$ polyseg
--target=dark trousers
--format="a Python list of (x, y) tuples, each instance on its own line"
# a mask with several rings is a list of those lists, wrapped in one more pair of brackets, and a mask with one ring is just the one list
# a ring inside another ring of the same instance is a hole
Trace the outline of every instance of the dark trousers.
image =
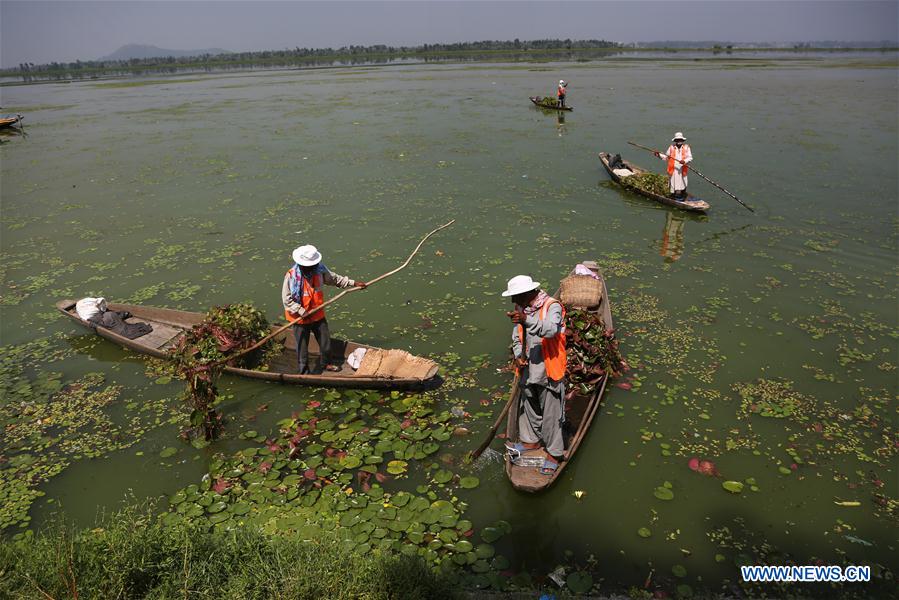
[(560, 106), (563, 107), (565, 106), (565, 95), (559, 95), (558, 98)]
[(309, 354), (308, 349), (308, 345), (310, 333), (314, 335), (320, 349), (320, 361), (318, 373), (330, 362), (330, 333), (328, 324), (326, 319), (322, 319), (316, 322), (304, 325), (300, 324), (294, 326), (294, 335), (296, 340), (297, 346), (298, 369), (300, 374), (305, 374), (310, 372), (308, 364)]

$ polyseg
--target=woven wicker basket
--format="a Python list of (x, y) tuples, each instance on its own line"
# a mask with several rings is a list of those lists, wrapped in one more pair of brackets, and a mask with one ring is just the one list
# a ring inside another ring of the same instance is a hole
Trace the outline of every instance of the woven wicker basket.
[(591, 308), (599, 305), (602, 298), (602, 285), (601, 281), (588, 275), (570, 275), (561, 281), (560, 298), (564, 305), (572, 307), (585, 308)]

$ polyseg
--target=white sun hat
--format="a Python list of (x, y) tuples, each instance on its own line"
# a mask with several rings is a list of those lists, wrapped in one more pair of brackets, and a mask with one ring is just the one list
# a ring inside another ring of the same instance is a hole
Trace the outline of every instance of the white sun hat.
[(560, 79), (559, 84), (564, 86), (565, 85), (566, 85), (565, 81)]
[(295, 262), (302, 266), (313, 266), (317, 264), (321, 261), (322, 256), (315, 246), (311, 245), (305, 245), (297, 248), (292, 252), (292, 257)]
[(682, 140), (686, 141), (686, 139), (683, 134), (682, 132), (676, 132), (674, 136), (671, 141)]
[(520, 275), (512, 278), (508, 281), (506, 292), (502, 292), (502, 296), (508, 297), (528, 292), (539, 288), (540, 284), (539, 282), (535, 282), (530, 276), (524, 275)]

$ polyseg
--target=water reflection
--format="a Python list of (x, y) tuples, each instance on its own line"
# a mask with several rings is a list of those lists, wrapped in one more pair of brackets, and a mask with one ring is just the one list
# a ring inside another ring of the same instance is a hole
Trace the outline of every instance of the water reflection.
[(666, 222), (663, 230), (660, 247), (660, 254), (667, 263), (673, 263), (680, 259), (684, 250), (684, 235), (685, 217), (681, 214), (670, 211), (666, 211)]
[(561, 137), (566, 133), (565, 118), (565, 113), (562, 111), (557, 111), (557, 126), (558, 136)]
[(26, 138), (27, 134), (25, 128), (18, 123), (17, 125), (5, 127), (0, 130), (0, 143), (8, 143), (13, 138), (19, 137)]

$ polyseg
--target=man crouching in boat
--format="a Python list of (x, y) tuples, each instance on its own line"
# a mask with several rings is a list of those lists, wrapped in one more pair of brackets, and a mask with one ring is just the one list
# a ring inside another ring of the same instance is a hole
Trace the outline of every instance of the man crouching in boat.
[(523, 412), (519, 416), (519, 442), (509, 446), (512, 454), (525, 452), (539, 448), (541, 441), (548, 455), (539, 471), (546, 475), (552, 475), (564, 457), (564, 444), (562, 426), (564, 419), (564, 380), (567, 362), (564, 325), (565, 311), (561, 303), (539, 288), (539, 282), (534, 282), (530, 276), (520, 275), (509, 280), (503, 296), (510, 297), (516, 309), (507, 313), (513, 323), (512, 348), (517, 369), (522, 369), (521, 377), (524, 393)]
[(297, 322), (293, 329), (297, 345), (298, 368), (300, 374), (309, 373), (308, 360), (308, 344), (310, 333), (314, 334), (320, 349), (320, 362), (323, 369), (330, 371), (340, 371), (341, 365), (331, 364), (329, 327), (323, 309), (309, 315), (314, 309), (324, 303), (323, 284), (343, 288), (357, 287), (364, 288), (368, 285), (364, 282), (357, 282), (347, 277), (335, 274), (322, 264), (320, 252), (313, 245), (304, 245), (295, 249), (292, 254), (295, 265), (286, 273), (282, 287), (282, 300), (285, 310), (285, 316), (288, 320)]
[(688, 168), (687, 164), (693, 160), (692, 153), (689, 145), (685, 143), (686, 139), (681, 132), (677, 132), (672, 139), (672, 143), (669, 147), (664, 157), (658, 152), (655, 153), (658, 158), (667, 162), (667, 171), (669, 175), (669, 187), (672, 198), (679, 199), (685, 199), (687, 196), (686, 190), (688, 182)]

